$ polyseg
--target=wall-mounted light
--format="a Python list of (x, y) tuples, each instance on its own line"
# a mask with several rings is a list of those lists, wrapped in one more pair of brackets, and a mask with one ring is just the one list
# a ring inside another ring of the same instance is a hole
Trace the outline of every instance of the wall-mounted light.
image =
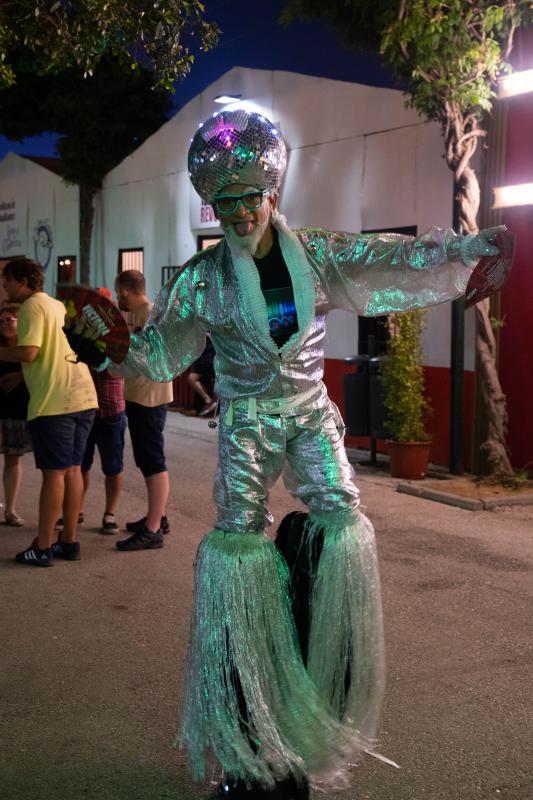
[(238, 94), (230, 95), (222, 94), (214, 98), (214, 102), (226, 105), (232, 103), (239, 101), (243, 95)]
[(518, 71), (507, 76), (500, 78), (498, 93), (499, 98), (505, 98), (529, 92), (533, 92), (533, 69)]
[(494, 187), (494, 202), (493, 207), (494, 209), (525, 205), (533, 205), (533, 183), (526, 183), (522, 184), (498, 187)]

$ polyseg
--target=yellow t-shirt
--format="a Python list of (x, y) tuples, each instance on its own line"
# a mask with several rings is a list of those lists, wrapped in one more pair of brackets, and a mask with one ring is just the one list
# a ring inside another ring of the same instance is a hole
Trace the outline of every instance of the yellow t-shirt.
[(33, 362), (21, 364), (30, 397), (28, 412), (28, 421), (38, 417), (73, 413), (98, 407), (96, 392), (88, 367), (84, 364), (71, 362), (75, 357), (62, 330), (65, 314), (65, 307), (62, 303), (43, 292), (37, 292), (24, 301), (18, 313), (17, 338), (17, 345), (40, 347), (39, 354)]
[[(153, 381), (143, 376), (136, 376), (125, 378), (125, 397), (126, 401), (134, 402), (146, 407), (155, 407), (173, 402), (173, 386), (172, 382), (159, 382)], [(134, 313), (129, 314), (130, 325), (136, 333), (143, 328), (152, 308), (153, 304), (149, 303)]]

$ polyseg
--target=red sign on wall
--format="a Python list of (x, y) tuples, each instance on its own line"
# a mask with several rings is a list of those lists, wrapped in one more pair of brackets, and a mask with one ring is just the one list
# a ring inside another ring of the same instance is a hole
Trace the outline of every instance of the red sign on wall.
[(200, 220), (202, 224), (209, 223), (217, 224), (217, 220), (214, 214), (213, 210), (211, 206), (202, 204), (200, 210)]

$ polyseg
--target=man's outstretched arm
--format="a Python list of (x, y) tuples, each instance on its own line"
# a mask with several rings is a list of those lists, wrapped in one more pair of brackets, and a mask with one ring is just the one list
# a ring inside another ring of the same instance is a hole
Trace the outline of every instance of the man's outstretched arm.
[[(323, 262), (322, 269), (325, 273), (332, 307), (350, 310), (364, 316), (374, 316), (432, 306), (458, 298), (464, 294), (473, 269), (482, 256), (499, 254), (494, 241), (503, 228), (499, 227), (485, 230), (476, 235), (459, 236), (450, 229), (433, 228), (419, 238), (390, 233), (364, 234), (359, 235), (318, 233), (315, 241), (316, 259)], [(305, 244), (312, 254), (313, 239)]]

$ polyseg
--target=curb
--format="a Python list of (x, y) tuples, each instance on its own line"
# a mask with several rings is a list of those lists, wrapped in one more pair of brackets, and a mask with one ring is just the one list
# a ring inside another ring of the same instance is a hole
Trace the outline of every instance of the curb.
[(398, 492), (433, 501), (439, 502), (471, 511), (492, 510), (498, 507), (504, 506), (533, 505), (533, 494), (522, 495), (521, 497), (515, 497), (511, 496), (493, 499), (473, 499), (447, 493), (427, 488), (410, 483), (400, 483), (396, 486)]

